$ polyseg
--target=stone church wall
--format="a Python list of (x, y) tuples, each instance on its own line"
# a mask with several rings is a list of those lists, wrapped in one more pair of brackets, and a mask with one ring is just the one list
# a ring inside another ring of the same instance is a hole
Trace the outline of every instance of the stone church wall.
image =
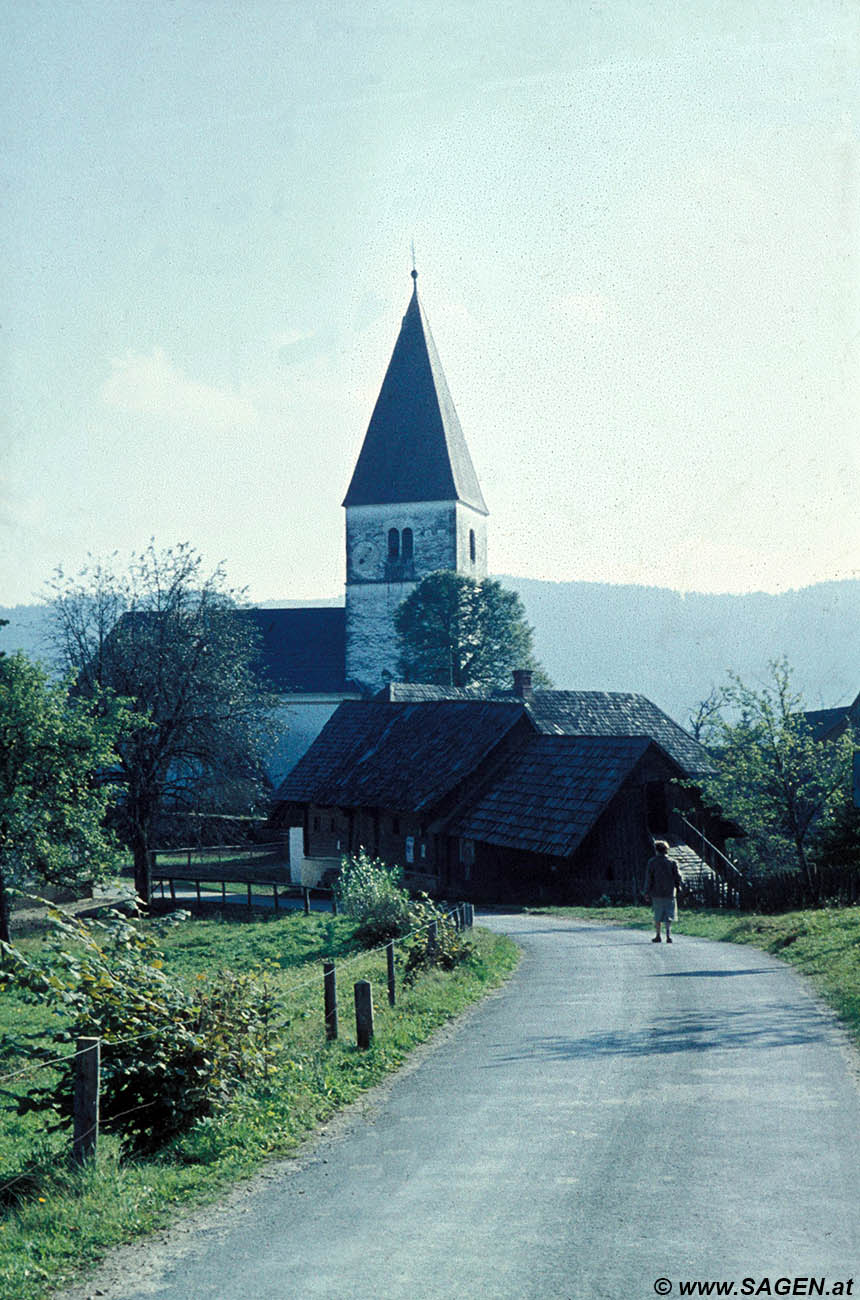
[(449, 570), (457, 567), (456, 524), (457, 505), (452, 502), (443, 503), (429, 502), (351, 507), (347, 509), (346, 532), (347, 584), (380, 583), (390, 578), (390, 566), (388, 558), (389, 530), (396, 528), (401, 535), (404, 529), (411, 529), (413, 536), (412, 573), (402, 577), (419, 579), (431, 572), (442, 569)]
[(346, 674), (348, 682), (358, 682), (372, 689), (378, 689), (388, 680), (397, 678), (397, 644), (394, 626), (394, 612), (417, 584), (413, 582), (394, 584), (366, 584), (348, 591), (346, 606), (346, 637), (347, 641)]
[(456, 534), (456, 570), (460, 573), (474, 578), (479, 581), (487, 576), (488, 569), (487, 542), (487, 517), (458, 501), (455, 508)]
[[(346, 678), (376, 690), (397, 674), (397, 643), (393, 620), (396, 609), (424, 576), (434, 571), (455, 569), (469, 573), (470, 566), (459, 565), (459, 551), (469, 552), (469, 521), (460, 522), (461, 507), (455, 502), (425, 502), (347, 508)], [(405, 528), (412, 531), (412, 561), (389, 560), (389, 532), (395, 528), (401, 537)], [(486, 558), (485, 530), (475, 529), (476, 545)], [(466, 514), (483, 524), (483, 517), (467, 509)]]
[(345, 694), (327, 695), (304, 695), (292, 698), (288, 695), (281, 696), (278, 707), (272, 716), (278, 740), (266, 757), (267, 774), (275, 789), (310, 746), (340, 703), (347, 698), (354, 698)]

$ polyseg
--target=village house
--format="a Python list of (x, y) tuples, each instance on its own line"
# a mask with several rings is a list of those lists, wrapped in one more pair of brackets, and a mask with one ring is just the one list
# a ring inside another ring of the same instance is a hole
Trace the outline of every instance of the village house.
[[(600, 897), (637, 898), (655, 838), (666, 838), (691, 889), (719, 869), (726, 838), (738, 829), (705, 808), (693, 781), (709, 769), (708, 754), (671, 719), (641, 695), (581, 691), (531, 691), (529, 673), (518, 673), (513, 691), (489, 696), (476, 692), (393, 682), (372, 700), (344, 703), (276, 792), (273, 818), (279, 826), (301, 825), (307, 884), (335, 874), (342, 855), (361, 849), (403, 868), (410, 887), (478, 899), (584, 901)], [(703, 859), (703, 844), (710, 846), (711, 867)]]
[(804, 716), (811, 730), (814, 739), (822, 741), (834, 741), (851, 729), (860, 736), (860, 693), (851, 704), (829, 709), (805, 711)]

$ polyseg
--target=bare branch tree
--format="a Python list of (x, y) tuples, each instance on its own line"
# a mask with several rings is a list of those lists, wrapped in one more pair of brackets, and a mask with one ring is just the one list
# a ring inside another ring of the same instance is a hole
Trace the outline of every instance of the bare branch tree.
[(118, 820), (120, 834), (133, 851), (136, 891), (147, 902), (151, 891), (150, 853), (154, 829), (162, 812), (191, 807), (202, 798), (215, 802), (224, 788), (242, 788), (249, 803), (261, 797), (265, 786), (262, 764), (273, 700), (264, 690), (257, 668), (257, 636), (253, 623), (237, 607), (241, 594), (227, 587), (223, 568), (205, 573), (200, 555), (186, 543), (160, 552), (153, 543), (123, 570), (118, 569), (115, 555), (107, 562), (93, 562), (72, 580), (59, 570), (49, 588), (55, 617), (54, 647), (61, 664), (75, 675), (77, 692), (89, 696), (104, 688), (126, 699), (143, 723), (118, 743), (119, 764), (110, 777), (122, 786)]

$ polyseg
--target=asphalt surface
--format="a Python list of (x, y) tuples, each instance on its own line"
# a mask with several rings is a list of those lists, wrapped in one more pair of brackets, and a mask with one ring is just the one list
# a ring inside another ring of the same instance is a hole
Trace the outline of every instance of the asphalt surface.
[(654, 945), (640, 932), (532, 916), (495, 915), (482, 922), (514, 934), (526, 954), (512, 982), (463, 1019), (455, 1031), (337, 1134), (324, 1139), (296, 1170), (267, 1182), (139, 1285), (130, 1277), (114, 1294), (128, 1300), (312, 1300), (452, 1300), (456, 1297), (643, 1300), (656, 1294), (679, 1294), (684, 1281), (733, 1281), (741, 1295), (744, 1277), (776, 1288), (778, 1279), (825, 1278), (826, 1291), (854, 1277), (851, 1293), (860, 1294), (860, 1102), (853, 1057), (839, 1029), (789, 968), (752, 949), (688, 939), (679, 928), (673, 946)]

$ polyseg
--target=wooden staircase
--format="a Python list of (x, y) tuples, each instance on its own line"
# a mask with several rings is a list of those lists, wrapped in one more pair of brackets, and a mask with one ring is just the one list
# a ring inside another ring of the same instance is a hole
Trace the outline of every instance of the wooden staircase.
[(709, 863), (686, 840), (678, 838), (670, 840), (669, 857), (677, 864), (683, 883), (683, 891), (687, 898), (703, 906), (714, 907), (734, 907), (739, 905), (743, 877), (731, 860), (707, 840), (698, 829), (682, 819), (703, 851), (713, 860)]
[(715, 890), (718, 879), (716, 872), (686, 843), (670, 843), (668, 856), (678, 865), (686, 896), (702, 901), (706, 893), (710, 894)]

